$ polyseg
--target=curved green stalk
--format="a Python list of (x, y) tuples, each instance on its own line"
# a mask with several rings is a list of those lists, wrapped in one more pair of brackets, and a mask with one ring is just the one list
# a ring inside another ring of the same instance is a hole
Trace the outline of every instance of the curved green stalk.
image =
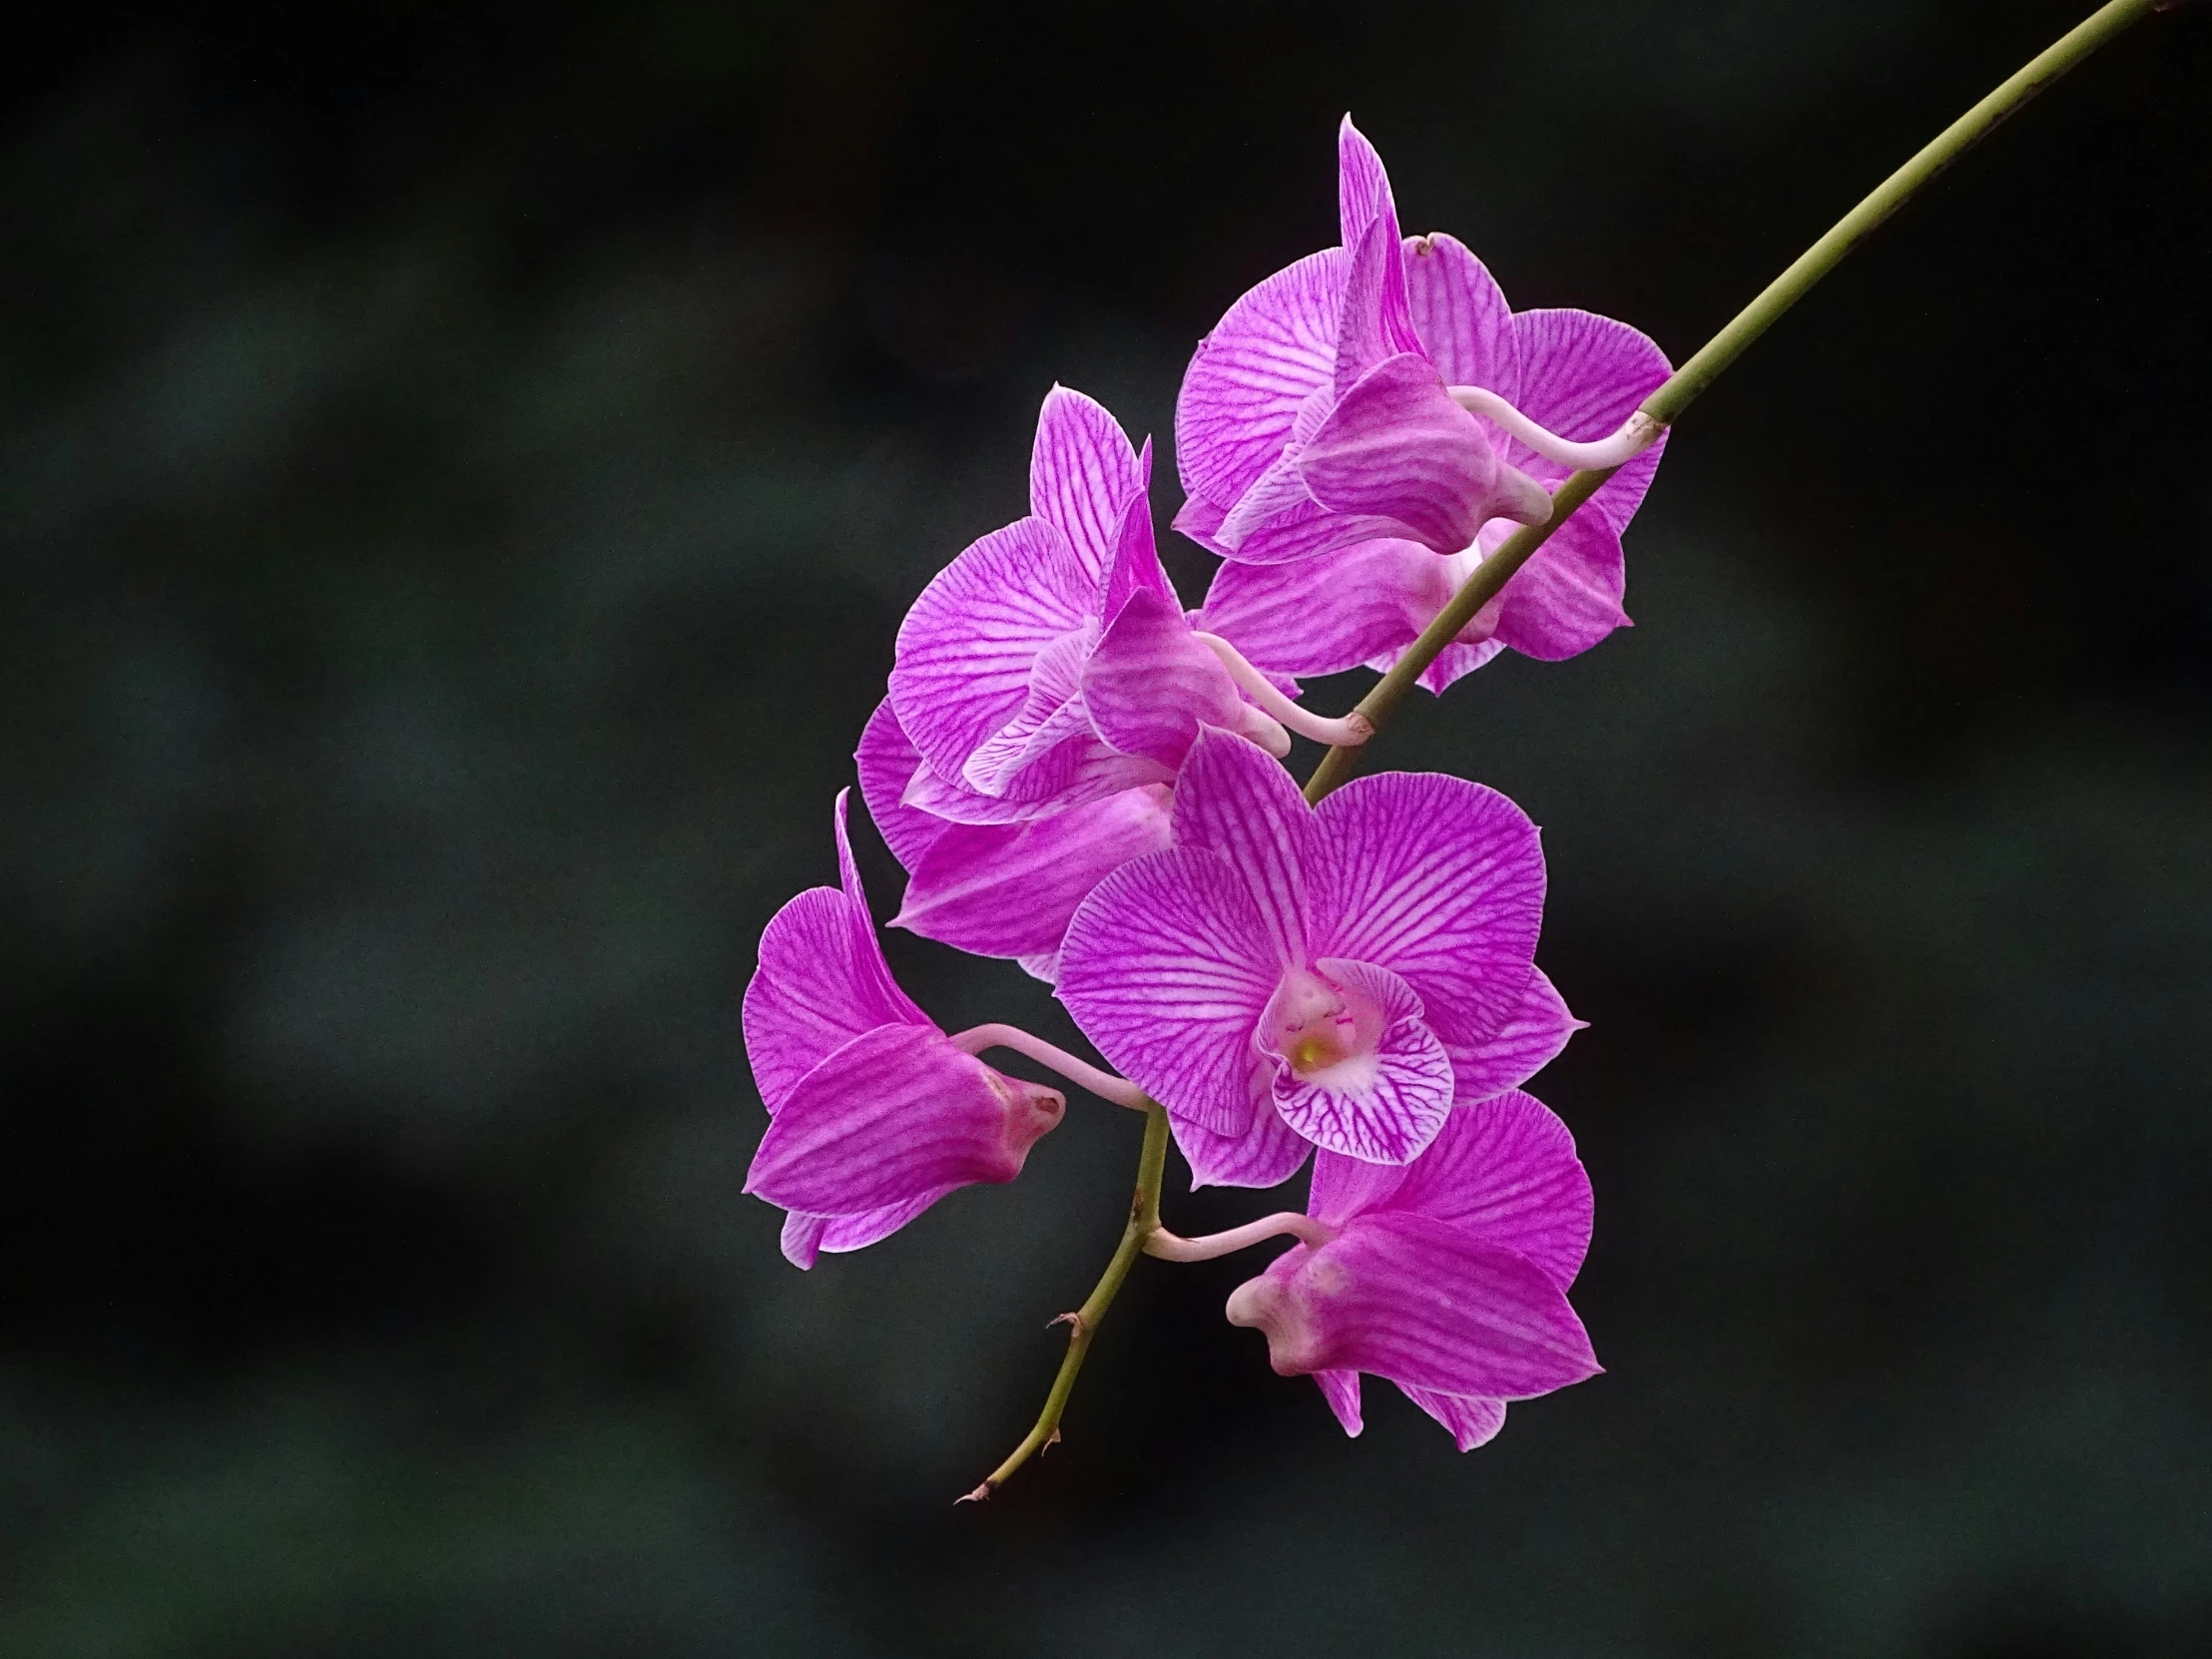
[[(1669, 425), (1751, 344), (1890, 216), (1992, 129), (2119, 32), (2170, 0), (2111, 0), (1990, 93), (1900, 168), (1792, 264), (1640, 405), (1659, 424)], [(1612, 473), (1603, 471), (1576, 471), (1553, 495), (1553, 513), (1545, 525), (1521, 527), (1477, 566), (1464, 585), (1355, 710), (1379, 730), (1408, 694), (1418, 677), (1539, 547)], [(1317, 802), (1348, 780), (1360, 747), (1332, 747), (1305, 788), (1309, 802)]]
[(1068, 1348), (1040, 1413), (1029, 1433), (994, 1471), (958, 1501), (984, 1500), (1029, 1458), (1059, 1439), (1058, 1425), (1093, 1337), (1150, 1236), (1160, 1228), (1160, 1202), (1169, 1138), (1167, 1115), (1159, 1103), (1148, 1101), (1140, 1161), (1129, 1215), (1121, 1240), (1104, 1274), (1080, 1309), (1053, 1322), (1071, 1325)]

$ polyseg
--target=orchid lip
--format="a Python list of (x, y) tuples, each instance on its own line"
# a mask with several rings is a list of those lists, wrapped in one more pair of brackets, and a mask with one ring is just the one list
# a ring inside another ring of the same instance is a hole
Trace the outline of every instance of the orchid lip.
[(1306, 967), (1288, 968), (1260, 1021), (1259, 1044), (1303, 1080), (1341, 1086), (1358, 1086), (1371, 1080), (1378, 1066), (1377, 1053), (1385, 1017), (1381, 1006), (1366, 996)]

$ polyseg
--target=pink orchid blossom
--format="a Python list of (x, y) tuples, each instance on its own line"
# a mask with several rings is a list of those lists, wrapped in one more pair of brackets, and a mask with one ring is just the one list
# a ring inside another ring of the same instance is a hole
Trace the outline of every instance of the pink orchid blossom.
[(901, 625), (888, 695), (899, 726), (923, 762), (901, 798), (939, 817), (968, 822), (1004, 822), (1037, 817), (1135, 788), (1170, 783), (1201, 723), (1239, 731), (1281, 756), (1290, 750), (1286, 722), (1326, 743), (1346, 740), (1345, 724), (1309, 717), (1222, 641), (1209, 641), (1192, 628), (1158, 560), (1146, 492), (1151, 445), (1138, 452), (1105, 408), (1079, 393), (1056, 386), (1042, 406), (1032, 460), (1032, 514), (973, 543), (928, 585)]
[(1312, 1146), (1379, 1165), (1406, 1164), (1439, 1134), (1452, 1108), (1516, 1087), (1551, 1060), (1578, 1025), (1534, 960), (1545, 878), (1535, 826), (1496, 791), (1443, 775), (1384, 774), (1355, 781), (1310, 809), (1283, 769), (1245, 739), (1207, 728), (1193, 746), (1175, 795), (1172, 847), (1122, 864), (1081, 903), (1062, 943), (1058, 994), (1100, 1052), (1163, 1105), (1198, 1183), (1269, 1187), (1293, 1175)]
[[(1316, 463), (1333, 479), (1334, 451), (1313, 462), (1316, 411), (1339, 394), (1348, 354), (1373, 353), (1376, 332), (1402, 329), (1435, 383), (1421, 382), (1422, 423), (1369, 432), (1354, 470), (1376, 492), (1399, 474), (1441, 478), (1433, 451), (1449, 437), (1470, 480), (1488, 455), (1504, 476), (1552, 490), (1580, 466), (1619, 467), (1421, 676), (1434, 692), (1506, 647), (1546, 661), (1577, 655), (1626, 622), (1621, 536), (1656, 472), (1664, 434), (1636, 426), (1637, 406), (1670, 372), (1657, 345), (1626, 324), (1576, 309), (1513, 311), (1480, 260), (1447, 234), (1397, 240), (1389, 186), (1379, 156), (1347, 119), (1340, 135), (1340, 196), (1346, 246), (1304, 260), (1246, 293), (1201, 346), (1185, 379), (1178, 411), (1178, 461), (1189, 499), (1175, 526), (1232, 561), (1217, 574), (1200, 623), (1270, 669), (1298, 676), (1390, 665), (1518, 522), (1542, 522), (1549, 514), (1515, 498), (1500, 505), (1468, 487), (1430, 522), (1401, 512), (1397, 526), (1371, 525), (1322, 504), (1349, 500), (1311, 486)], [(1403, 299), (1380, 324), (1353, 316), (1355, 303), (1371, 292)], [(1385, 239), (1390, 256), (1380, 278), (1355, 280), (1360, 260), (1382, 259)], [(1288, 481), (1305, 477), (1313, 502), (1298, 503)], [(1405, 386), (1417, 379), (1409, 363), (1398, 371)]]
[[(1302, 1241), (1231, 1295), (1226, 1312), (1231, 1323), (1263, 1331), (1277, 1373), (1313, 1376), (1348, 1434), (1361, 1433), (1360, 1373), (1384, 1377), (1452, 1433), (1461, 1451), (1486, 1442), (1499, 1431), (1509, 1399), (1531, 1397), (1584, 1380), (1601, 1370), (1566, 1296), (1585, 1255), (1591, 1232), (1592, 1190), (1566, 1127), (1538, 1101), (1517, 1089), (1453, 1112), (1433, 1143), (1411, 1164), (1391, 1169), (1324, 1152), (1317, 1157), (1308, 1217), (1280, 1217), (1237, 1232), (1294, 1233)], [(1206, 1241), (1175, 1241), (1187, 1248), (1158, 1252), (1196, 1260), (1207, 1254)]]
[(1061, 1121), (1065, 1101), (1059, 1092), (993, 1070), (931, 1022), (894, 982), (877, 941), (844, 831), (846, 793), (839, 792), (833, 821), (841, 886), (808, 888), (782, 907), (763, 934), (758, 969), (744, 996), (742, 1020), (747, 1051), (772, 1122), (751, 1167), (745, 1189), (788, 1211), (783, 1250), (798, 1267), (812, 1267), (820, 1250), (850, 1251), (885, 1238), (960, 1185), (1014, 1180), (1034, 1143)]

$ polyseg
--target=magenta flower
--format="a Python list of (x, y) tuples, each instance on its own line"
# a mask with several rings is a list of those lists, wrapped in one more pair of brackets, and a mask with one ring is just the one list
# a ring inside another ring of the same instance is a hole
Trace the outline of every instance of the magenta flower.
[(1172, 779), (1201, 722), (1239, 730), (1282, 755), (1290, 749), (1285, 728), (1240, 693), (1296, 711), (1282, 693), (1194, 633), (1157, 558), (1146, 491), (1151, 447), (1139, 454), (1104, 407), (1078, 393), (1056, 386), (1042, 406), (1032, 460), (1032, 514), (973, 543), (928, 585), (901, 625), (888, 693), (897, 721), (923, 763), (901, 798), (940, 817), (992, 823), (1030, 818)]
[(1340, 134), (1340, 204), (1343, 246), (1309, 257), (1249, 290), (1201, 343), (1183, 382), (1177, 410), (1178, 464), (1189, 499), (1175, 526), (1226, 557), (1264, 565), (1300, 560), (1380, 537), (1403, 537), (1447, 553), (1466, 547), (1492, 516), (1539, 523), (1550, 514), (1548, 495), (1532, 478), (1500, 459), (1483, 425), (1454, 400), (1417, 327), (1394, 206), (1380, 159), (1347, 117)]
[(849, 850), (844, 822), (846, 794), (839, 792), (833, 819), (841, 886), (809, 888), (783, 906), (760, 941), (760, 965), (743, 998), (743, 1028), (748, 1054), (772, 1122), (751, 1166), (745, 1189), (788, 1211), (782, 1248), (795, 1265), (811, 1268), (819, 1250), (850, 1251), (884, 1238), (960, 1185), (1013, 1180), (1034, 1143), (1060, 1121), (1065, 1107), (1061, 1094), (989, 1068), (935, 1026), (896, 984), (881, 953)]
[[(1310, 462), (1314, 411), (1337, 394), (1346, 350), (1365, 351), (1372, 326), (1352, 323), (1353, 304), (1367, 289), (1346, 277), (1355, 265), (1346, 250), (1328, 250), (1286, 270), (1243, 295), (1197, 352), (1178, 407), (1178, 459), (1189, 500), (1176, 526), (1234, 562), (1217, 575), (1200, 623), (1269, 668), (1294, 675), (1388, 667), (1517, 521), (1542, 523), (1549, 511), (1490, 505), (1470, 490), (1438, 524), (1364, 528), (1316, 504), (1270, 509), (1262, 529), (1253, 515)], [(1378, 156), (1347, 119), (1341, 134), (1341, 198), (1347, 249), (1361, 250), (1386, 220), (1395, 257), (1372, 288), (1402, 292), (1411, 337), (1438, 385), (1422, 385), (1423, 436), (1404, 435), (1396, 468), (1442, 477), (1426, 457), (1446, 440), (1491, 457), (1504, 474), (1554, 488), (1579, 466), (1618, 465), (1617, 470), (1421, 677), (1435, 691), (1505, 647), (1548, 661), (1575, 655), (1626, 622), (1621, 536), (1657, 468), (1664, 435), (1635, 425), (1636, 407), (1670, 372), (1665, 356), (1644, 334), (1611, 319), (1572, 309), (1513, 312), (1487, 270), (1460, 242), (1441, 234), (1396, 242), (1388, 183)], [(1396, 476), (1382, 459), (1402, 437), (1376, 437), (1375, 479)]]
[(1536, 1099), (1516, 1090), (1453, 1112), (1433, 1144), (1407, 1167), (1387, 1169), (1323, 1152), (1316, 1161), (1309, 1218), (1281, 1217), (1246, 1230), (1297, 1231), (1302, 1241), (1230, 1296), (1229, 1321), (1265, 1332), (1275, 1372), (1314, 1377), (1348, 1434), (1361, 1432), (1360, 1373), (1385, 1377), (1452, 1433), (1461, 1451), (1485, 1442), (1499, 1432), (1507, 1400), (1535, 1396), (1586, 1379), (1599, 1371), (1585, 1331), (1565, 1299), (1588, 1247), (1592, 1215), (1591, 1189), (1566, 1127)]
[(1249, 742), (1210, 728), (1194, 743), (1175, 796), (1172, 848), (1124, 863), (1082, 901), (1062, 945), (1058, 993), (1086, 1034), (1118, 1069), (1164, 1105), (1198, 1183), (1270, 1186), (1295, 1173), (1311, 1145), (1373, 1164), (1406, 1164), (1438, 1135), (1451, 1109), (1519, 1085), (1557, 1053), (1577, 1024), (1534, 962), (1545, 878), (1535, 826), (1496, 791), (1443, 775), (1384, 774), (1355, 781), (1310, 810), (1284, 770)]

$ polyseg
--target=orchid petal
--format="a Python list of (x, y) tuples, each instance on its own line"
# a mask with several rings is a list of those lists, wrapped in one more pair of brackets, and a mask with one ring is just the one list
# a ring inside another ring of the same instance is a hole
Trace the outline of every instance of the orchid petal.
[(873, 1027), (905, 1024), (933, 1030), (926, 1016), (895, 983), (881, 954), (843, 830), (847, 792), (839, 792), (832, 815), (842, 888), (815, 887), (796, 895), (771, 920), (761, 939), (758, 967), (744, 995), (740, 1017), (749, 1058), (770, 1113), (776, 1113), (799, 1081), (831, 1052)]
[(919, 1025), (929, 1025), (927, 1016), (898, 986), (883, 955), (850, 845), (846, 823), (850, 791), (840, 789), (833, 803), (832, 831), (842, 895), (846, 902), (846, 919), (855, 994), (867, 1005), (897, 1020)]
[(1272, 1088), (1275, 1102), (1286, 1123), (1324, 1151), (1378, 1164), (1403, 1165), (1416, 1158), (1438, 1134), (1451, 1110), (1454, 1076), (1444, 1047), (1421, 1021), (1419, 1001), (1399, 976), (1364, 962), (1325, 958), (1315, 965), (1330, 979), (1382, 1005), (1384, 1026), (1373, 1052), (1313, 1076), (1300, 1076), (1286, 1064), (1279, 1068)]
[(1414, 323), (1427, 355), (1446, 384), (1479, 386), (1491, 390), (1517, 406), (1521, 403), (1521, 339), (1505, 296), (1484, 265), (1458, 239), (1439, 233), (1407, 240), (1404, 251), (1408, 297)]
[(1348, 1436), (1357, 1438), (1363, 1431), (1360, 1373), (1353, 1369), (1317, 1372), (1313, 1376), (1332, 1411)]
[(1386, 201), (1356, 244), (1349, 245), (1351, 256), (1340, 313), (1332, 385), (1339, 401), (1347, 396), (1356, 382), (1389, 357), (1409, 354), (1425, 362), (1409, 306), (1403, 265), (1403, 250), (1394, 211)]
[(959, 771), (963, 786), (987, 795), (1006, 796), (1015, 777), (1071, 738), (1079, 738), (1090, 731), (1087, 715), (1077, 702), (1083, 666), (1096, 640), (1088, 623), (1081, 629), (1062, 636), (1038, 652), (1031, 663), (1027, 693), (1017, 712), (973, 749)]
[[(1617, 320), (1579, 309), (1522, 310), (1511, 318), (1521, 366), (1520, 395), (1513, 400), (1526, 416), (1563, 437), (1579, 441), (1609, 437), (1671, 373), (1667, 357), (1647, 335)], [(1596, 508), (1616, 531), (1626, 528), (1658, 467), (1664, 442), (1662, 438), (1617, 469), (1583, 509)], [(1511, 444), (1512, 461), (1552, 488), (1565, 479), (1570, 469)]]
[(1087, 715), (1083, 717), (1084, 731), (1049, 750), (1009, 778), (1006, 795), (990, 796), (939, 777), (924, 763), (909, 781), (903, 799), (908, 806), (953, 823), (1002, 825), (1035, 820), (1131, 789), (1172, 782), (1174, 772), (1142, 757), (1120, 755), (1087, 729)]
[(1033, 516), (993, 532), (971, 545), (929, 583), (901, 624), (888, 690), (901, 726), (922, 757), (939, 776), (955, 780), (971, 752), (1019, 710), (1028, 694), (1033, 660), (1050, 644), (1084, 625), (1097, 579), (1056, 527)]
[(1123, 865), (1102, 881), (1076, 911), (1062, 943), (1058, 995), (1086, 1035), (1122, 1074), (1132, 1079), (1170, 1111), (1218, 1135), (1242, 1136), (1253, 1122), (1252, 1032), (1275, 986), (1278, 970), (1268, 931), (1245, 882), (1226, 860), (1202, 848), (1180, 845)]
[(1533, 969), (1529, 977), (1520, 1006), (1499, 1030), (1473, 1044), (1447, 1045), (1455, 1078), (1455, 1105), (1466, 1106), (1520, 1086), (1556, 1057), (1574, 1032), (1585, 1026), (1569, 1012), (1558, 991), (1541, 969)]
[(1418, 354), (1402, 351), (1380, 361), (1345, 393), (1298, 458), (1302, 474), (1315, 499), (1334, 513), (1385, 519), (1403, 527), (1399, 533), (1443, 553), (1455, 553), (1472, 544), (1482, 524), (1505, 508), (1499, 465), (1477, 420), (1450, 398), (1434, 369)]
[(1196, 350), (1180, 389), (1175, 420), (1179, 474), (1186, 493), (1229, 509), (1282, 452), (1301, 405), (1314, 391), (1332, 383), (1336, 358), (1336, 336), (1349, 256), (1334, 248), (1306, 258), (1265, 279), (1238, 299)]
[(1407, 646), (1429, 619), (1417, 611), (1429, 589), (1439, 584), (1433, 568), (1443, 562), (1418, 543), (1393, 539), (1366, 542), (1290, 566), (1225, 562), (1216, 572), (1197, 626), (1229, 640), (1262, 670), (1294, 675), (1326, 675), (1347, 670)]
[(1213, 531), (1213, 540), (1232, 555), (1257, 532), (1283, 521), (1290, 522), (1312, 518), (1319, 506), (1307, 484), (1299, 461), (1303, 446), (1295, 441), (1260, 476)]
[(1030, 486), (1032, 513), (1058, 527), (1094, 583), (1111, 562), (1125, 502), (1144, 491), (1144, 469), (1120, 424), (1100, 403), (1080, 392), (1055, 384), (1041, 406), (1031, 463)]
[(900, 725), (887, 696), (868, 719), (854, 756), (862, 797), (875, 828), (901, 865), (910, 872), (945, 827), (945, 820), (905, 802), (906, 791), (922, 762)]
[(1316, 1159), (1308, 1206), (1309, 1214), (1329, 1226), (1340, 1228), (1361, 1213), (1384, 1207), (1405, 1180), (1408, 1166), (1379, 1164), (1322, 1151)]
[(1309, 898), (1307, 870), (1313, 836), (1313, 813), (1284, 768), (1250, 741), (1217, 729), (1201, 729), (1186, 758), (1175, 797), (1174, 831), (1177, 844), (1216, 852), (1245, 885), (1266, 928), (1272, 966), (1305, 962)]
[[(1433, 695), (1438, 695), (1458, 679), (1484, 665), (1505, 649), (1503, 643), (1493, 638), (1486, 638), (1473, 643), (1455, 642), (1445, 647), (1418, 678), (1416, 683)], [(1402, 653), (1393, 651), (1384, 658), (1369, 663), (1380, 672), (1387, 672)]]
[(1285, 1124), (1265, 1090), (1265, 1071), (1254, 1066), (1262, 1085), (1254, 1101), (1251, 1123), (1240, 1135), (1218, 1134), (1179, 1114), (1170, 1113), (1170, 1129), (1189, 1166), (1193, 1190), (1209, 1186), (1263, 1189), (1277, 1186), (1293, 1177), (1313, 1153), (1312, 1143)]
[(1195, 495), (1190, 495), (1170, 523), (1174, 530), (1216, 554), (1221, 554), (1225, 551), (1218, 541), (1218, 532), (1226, 521), (1230, 508), (1215, 504)]
[(1400, 1389), (1412, 1402), (1452, 1433), (1457, 1450), (1464, 1452), (1487, 1443), (1503, 1428), (1507, 1403), (1500, 1399), (1450, 1394), (1399, 1383)]
[(1390, 538), (1406, 538), (1411, 532), (1401, 520), (1379, 513), (1351, 513), (1335, 511), (1310, 498), (1275, 515), (1256, 527), (1239, 526), (1237, 542), (1231, 547), (1218, 529), (1210, 539), (1193, 536), (1213, 551), (1242, 563), (1269, 565), (1292, 563), (1321, 557), (1355, 545)]
[(1230, 1318), (1266, 1332), (1273, 1368), (1284, 1375), (1353, 1369), (1436, 1392), (1506, 1399), (1530, 1397), (1583, 1380), (1599, 1371), (1586, 1334), (1557, 1285), (1529, 1260), (1423, 1216), (1391, 1210), (1360, 1217), (1322, 1249), (1294, 1248), (1231, 1297)]
[(1535, 827), (1512, 801), (1480, 785), (1443, 775), (1393, 773), (1356, 780), (1323, 801), (1316, 814), (1317, 868), (1322, 871), (1315, 903), (1314, 950), (1379, 964), (1404, 977), (1420, 997), (1427, 1026), (1448, 1045), (1473, 1045), (1497, 1032), (1522, 1006), (1541, 922), (1545, 869)]
[(1176, 601), (1142, 589), (1128, 599), (1082, 670), (1082, 701), (1099, 736), (1118, 751), (1147, 757), (1171, 769), (1180, 766), (1202, 723), (1220, 726), (1235, 721), (1242, 699), (1216, 653), (1197, 639)]
[[(1111, 621), (1134, 592), (1148, 591), (1179, 605), (1174, 589), (1160, 563), (1153, 531), (1150, 500), (1142, 487), (1127, 500), (1117, 521), (1113, 554), (1101, 582), (1095, 613), (1100, 620)], [(1149, 479), (1152, 449), (1148, 438), (1140, 462), (1140, 471)]]
[(994, 1072), (933, 1029), (901, 1025), (880, 1027), (855, 1038), (814, 1068), (786, 1098), (754, 1158), (745, 1189), (787, 1209), (810, 1215), (846, 1216), (911, 1202), (925, 1192), (976, 1182), (1006, 1182), (1016, 1177), (1034, 1140), (1059, 1122), (1063, 1104), (1058, 1093)]
[(1499, 643), (1539, 661), (1561, 661), (1587, 650), (1630, 621), (1624, 612), (1625, 569), (1619, 529), (1603, 514), (1586, 509), (1563, 522), (1500, 591), (1494, 634)]
[(868, 978), (853, 971), (846, 900), (836, 888), (817, 887), (805, 890), (786, 903), (770, 921), (759, 946), (760, 964), (743, 997), (741, 1020), (748, 1057), (765, 1104), (773, 1115), (797, 1083), (829, 1054), (860, 1034), (888, 1021), (867, 991)]
[(1107, 874), (1132, 858), (1164, 849), (1170, 842), (1169, 791), (1154, 786), (1128, 791), (1047, 817), (1008, 826), (948, 826), (915, 867), (901, 910), (891, 923), (960, 949), (984, 955), (1019, 957), (1054, 953), (1077, 906)]
[(814, 1267), (819, 1252), (842, 1253), (858, 1250), (895, 1232), (956, 1188), (949, 1186), (932, 1190), (907, 1201), (856, 1215), (832, 1217), (788, 1213), (782, 1233), (782, 1248), (786, 1258), (805, 1271)]
[(1356, 247), (1379, 215), (1388, 213), (1394, 217), (1394, 207), (1387, 174), (1377, 150), (1346, 114), (1341, 123), (1339, 139), (1339, 184), (1341, 240), (1346, 249)]
[(1420, 1214), (1486, 1243), (1516, 1252), (1541, 1268), (1562, 1291), (1572, 1284), (1590, 1244), (1593, 1206), (1590, 1183), (1565, 1124), (1533, 1097), (1516, 1091), (1453, 1112), (1446, 1128), (1386, 1202), (1389, 1210)]

